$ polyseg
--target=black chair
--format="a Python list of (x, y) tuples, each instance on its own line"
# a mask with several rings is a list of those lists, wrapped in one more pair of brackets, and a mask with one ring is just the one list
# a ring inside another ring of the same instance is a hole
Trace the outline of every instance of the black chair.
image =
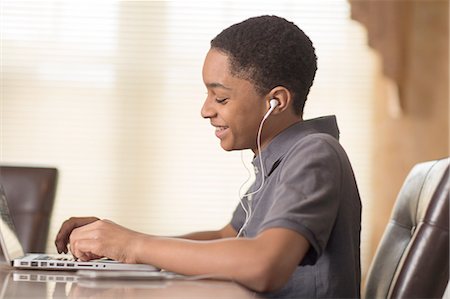
[(46, 247), (50, 221), (52, 211), (56, 192), (58, 173), (57, 169), (53, 168), (23, 167), (9, 166), (0, 166), (0, 182), (3, 186), (7, 195), (8, 205), (21, 243), (25, 252), (44, 252)]
[(411, 171), (405, 181), (396, 200), (390, 221), (386, 228), (368, 273), (364, 296), (366, 298), (442, 298), (449, 279), (449, 191), (450, 187), (449, 176), (449, 158), (417, 164)]

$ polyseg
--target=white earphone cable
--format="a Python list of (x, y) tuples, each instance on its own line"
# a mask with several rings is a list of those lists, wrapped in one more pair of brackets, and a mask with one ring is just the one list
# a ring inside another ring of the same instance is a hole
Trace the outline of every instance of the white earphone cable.
[[(262, 158), (261, 145), (261, 135), (263, 126), (266, 120), (275, 107), (271, 107), (271, 109), (266, 113), (261, 122), (258, 130), (257, 139), (257, 143), (258, 153), (261, 171), (262, 179), (259, 188), (255, 191), (245, 194), (241, 198), (240, 194), (243, 187), (250, 179), (250, 176), (241, 186), (239, 190), (240, 203), (246, 214), (246, 218), (236, 237), (239, 238), (252, 216), (251, 199), (249, 197), (259, 192), (263, 188), (265, 181), (265, 168), (263, 164)], [(248, 200), (248, 209), (244, 206), (243, 199), (246, 196)], [(241, 159), (243, 163), (242, 153), (241, 154)], [(247, 169), (244, 162), (244, 166), (248, 171), (248, 167)]]

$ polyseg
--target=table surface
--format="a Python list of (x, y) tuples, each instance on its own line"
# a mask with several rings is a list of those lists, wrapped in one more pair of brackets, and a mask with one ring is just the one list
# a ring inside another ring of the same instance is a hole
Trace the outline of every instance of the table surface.
[(184, 279), (170, 280), (137, 280), (115, 279), (94, 279), (80, 278), (75, 272), (28, 270), (17, 270), (5, 265), (0, 265), (0, 299), (8, 298), (172, 298), (218, 299), (260, 298), (256, 294), (234, 282), (214, 280), (188, 280)]

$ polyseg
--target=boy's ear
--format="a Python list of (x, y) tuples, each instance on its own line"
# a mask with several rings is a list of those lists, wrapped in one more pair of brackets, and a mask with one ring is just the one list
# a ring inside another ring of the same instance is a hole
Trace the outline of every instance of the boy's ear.
[(272, 114), (277, 114), (282, 112), (288, 109), (291, 109), (293, 98), (291, 92), (286, 88), (282, 86), (277, 86), (270, 91), (268, 95), (269, 99), (268, 100), (268, 104), (270, 100), (274, 99), (278, 101), (278, 103), (277, 107), (273, 110)]

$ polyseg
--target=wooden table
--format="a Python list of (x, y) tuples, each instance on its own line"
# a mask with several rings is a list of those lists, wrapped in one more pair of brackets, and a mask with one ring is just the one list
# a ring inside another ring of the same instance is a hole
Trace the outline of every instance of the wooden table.
[(74, 272), (28, 270), (16, 270), (6, 265), (0, 265), (0, 272), (0, 298), (105, 298), (171, 298), (220, 299), (259, 298), (259, 296), (236, 283), (227, 281), (209, 280), (137, 280), (115, 279), (93, 279), (81, 278)]

